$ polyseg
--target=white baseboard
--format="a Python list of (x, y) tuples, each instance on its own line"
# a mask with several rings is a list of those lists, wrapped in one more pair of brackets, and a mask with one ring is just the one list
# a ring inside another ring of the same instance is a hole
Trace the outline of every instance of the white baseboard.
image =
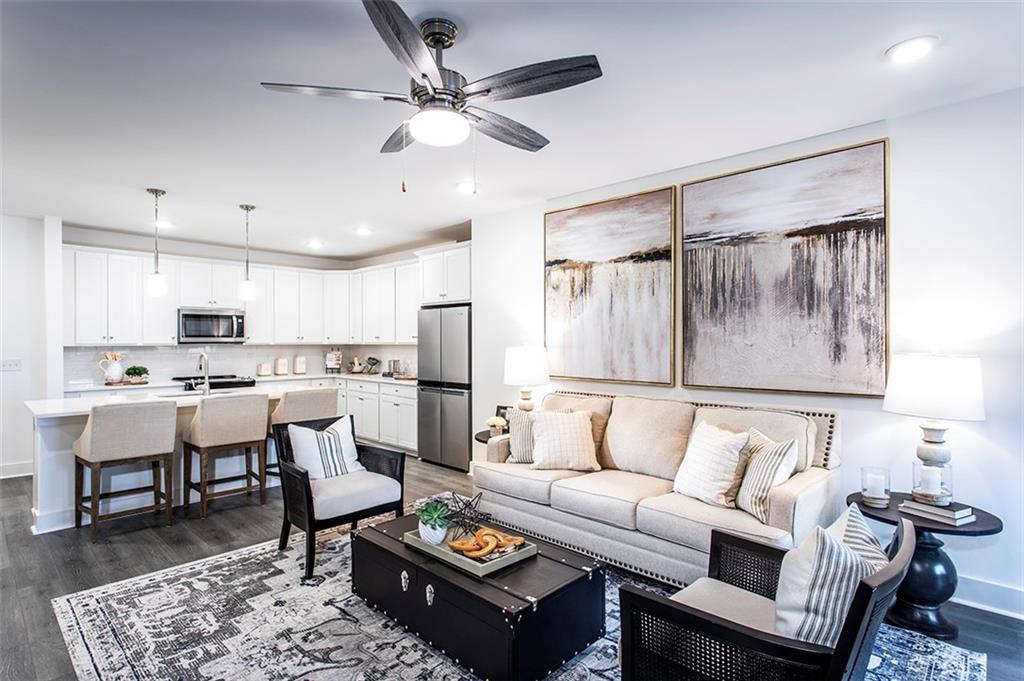
[(957, 591), (952, 601), (967, 606), (1006, 616), (1020, 620), (1024, 620), (1024, 589), (1010, 585), (991, 582), (967, 576), (959, 575)]
[(33, 471), (33, 466), (32, 461), (24, 461), (20, 462), (4, 463), (0, 464), (0, 479), (28, 476), (32, 475)]

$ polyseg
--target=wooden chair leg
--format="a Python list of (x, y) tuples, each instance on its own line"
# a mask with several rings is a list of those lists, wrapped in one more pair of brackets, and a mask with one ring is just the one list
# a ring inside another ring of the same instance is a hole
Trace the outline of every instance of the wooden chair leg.
[(209, 461), (209, 456), (205, 448), (199, 448), (200, 464), (200, 517), (204, 519), (207, 517), (208, 493), (208, 485), (209, 473), (208, 469)]
[(305, 574), (306, 579), (311, 579), (313, 575), (313, 570), (315, 559), (315, 551), (316, 547), (315, 542), (315, 531), (311, 530), (306, 530), (306, 551)]
[(91, 532), (91, 540), (94, 544), (98, 542), (99, 536), (100, 496), (101, 492), (101, 465), (98, 463), (91, 463), (91, 505), (90, 510)]
[(279, 540), (279, 551), (285, 550), (287, 546), (290, 533), (291, 525), (287, 516), (287, 510), (285, 513)]
[(74, 509), (75, 525), (76, 528), (81, 528), (82, 524), (82, 516), (81, 505), (83, 500), (84, 480), (84, 466), (80, 460), (76, 457), (75, 462), (75, 493), (73, 511)]
[(247, 446), (243, 448), (243, 450), (245, 459), (246, 473), (245, 483), (247, 496), (250, 496), (253, 490), (252, 479), (254, 477), (254, 473), (252, 457), (254, 453), (254, 448)]
[(191, 486), (192, 480), (192, 456), (193, 452), (191, 447), (186, 442), (183, 446), (183, 514), (187, 515), (189, 510), (192, 490)]
[(164, 508), (166, 525), (170, 527), (173, 523), (173, 453), (167, 453), (164, 457)]
[(260, 505), (265, 505), (267, 496), (267, 453), (266, 440), (257, 445), (259, 464), (258, 462), (259, 474), (259, 481)]
[(161, 488), (161, 479), (160, 460), (155, 460), (151, 462), (153, 486), (154, 508), (154, 514), (160, 514), (162, 502)]

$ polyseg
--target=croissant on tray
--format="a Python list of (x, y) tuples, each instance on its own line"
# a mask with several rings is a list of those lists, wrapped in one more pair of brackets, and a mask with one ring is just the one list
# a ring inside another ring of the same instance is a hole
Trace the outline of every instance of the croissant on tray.
[(523, 537), (506, 534), (491, 528), (481, 528), (475, 532), (473, 538), (451, 541), (447, 542), (449, 548), (470, 558), (482, 558), (494, 552), (521, 545), (526, 541)]

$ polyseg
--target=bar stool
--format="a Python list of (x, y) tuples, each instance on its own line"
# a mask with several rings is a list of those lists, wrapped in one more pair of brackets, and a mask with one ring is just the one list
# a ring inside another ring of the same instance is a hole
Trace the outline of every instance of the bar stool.
[[(287, 423), (340, 416), (338, 406), (338, 388), (318, 388), (290, 391), (282, 394), (278, 403), (270, 415), (267, 427), (267, 438), (274, 438), (273, 425), (280, 423)], [(269, 475), (280, 476), (278, 462), (267, 463), (265, 451), (260, 461), (260, 471), (263, 476)]]
[[(262, 469), (258, 477), (253, 471), (252, 452), (258, 452), (261, 461), (265, 459), (265, 438), (264, 431), (268, 410), (268, 396), (264, 394), (245, 394), (202, 398), (183, 438), (184, 497), (183, 503), (186, 513), (190, 505), (192, 489), (200, 494), (200, 518), (206, 518), (209, 499), (245, 492), (250, 494), (254, 488), (252, 481), (256, 478), (262, 506), (266, 501), (266, 477)], [(240, 450), (244, 451), (246, 470), (244, 474), (218, 478), (209, 478), (210, 457), (215, 455)], [(209, 485), (234, 482), (245, 480), (244, 486), (210, 492)], [(199, 454), (199, 483), (192, 481), (192, 454)]]
[[(172, 461), (175, 445), (176, 418), (177, 406), (174, 401), (147, 401), (97, 406), (92, 408), (83, 433), (72, 445), (75, 458), (75, 497), (74, 502), (75, 528), (82, 527), (82, 513), (89, 513), (91, 524), (91, 542), (96, 543), (99, 538), (99, 521), (124, 516), (163, 509), (167, 526), (173, 524), (172, 491)], [(151, 462), (153, 479), (151, 485), (116, 491), (101, 492), (101, 470), (108, 467)], [(134, 494), (152, 490), (154, 505), (100, 514), (100, 500)], [(84, 496), (84, 472), (86, 465), (91, 469), (90, 496)], [(164, 486), (161, 490), (160, 463), (164, 465)]]

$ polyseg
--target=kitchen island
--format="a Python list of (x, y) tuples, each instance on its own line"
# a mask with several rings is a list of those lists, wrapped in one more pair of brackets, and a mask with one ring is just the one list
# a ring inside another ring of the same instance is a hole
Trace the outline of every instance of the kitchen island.
[[(176, 506), (182, 504), (181, 436), (191, 421), (202, 394), (156, 386), (152, 391), (133, 390), (111, 395), (88, 395), (24, 402), (33, 419), (33, 532), (38, 534), (74, 527), (74, 456), (71, 444), (82, 434), (90, 411), (95, 406), (153, 399), (174, 401), (177, 405), (177, 436), (174, 472), (174, 502)], [(103, 491), (126, 489), (150, 484), (151, 474), (148, 464), (115, 468), (103, 473)], [(323, 385), (297, 385), (284, 382), (267, 382), (254, 387), (229, 390), (227, 394), (261, 393), (268, 395), (271, 411), (284, 392), (322, 387)], [(217, 457), (213, 462), (212, 477), (239, 475), (245, 472), (244, 456), (240, 453)], [(152, 501), (151, 493), (146, 493), (103, 500), (101, 509), (103, 513), (150, 505)], [(372, 379), (373, 383), (389, 383), (414, 389), (415, 382), (387, 380), (377, 376)], [(339, 391), (339, 414), (348, 412), (343, 399), (344, 391)], [(277, 477), (270, 477), (268, 485), (278, 485)], [(359, 377), (359, 382), (365, 382), (367, 377)]]

